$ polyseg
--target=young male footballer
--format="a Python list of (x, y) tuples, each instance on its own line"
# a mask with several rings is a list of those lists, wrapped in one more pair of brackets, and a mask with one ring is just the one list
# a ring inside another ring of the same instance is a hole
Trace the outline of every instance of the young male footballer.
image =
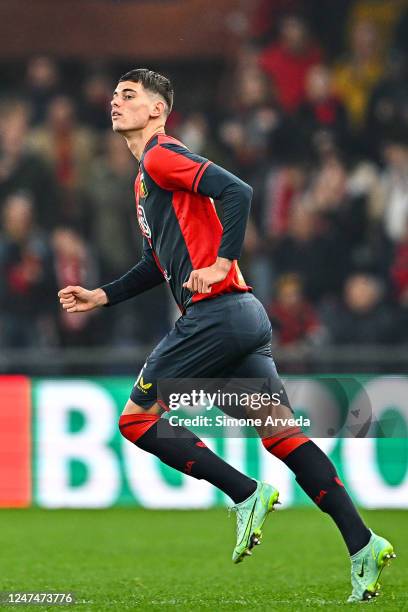
[[(160, 417), (164, 409), (157, 395), (157, 380), (162, 379), (187, 378), (267, 378), (275, 388), (280, 390), (283, 406), (290, 407), (271, 354), (271, 327), (266, 312), (244, 280), (237, 264), (241, 251), (251, 202), (252, 188), (230, 173), (210, 161), (190, 152), (182, 143), (165, 133), (165, 125), (173, 103), (173, 87), (166, 77), (147, 69), (135, 69), (122, 76), (113, 94), (111, 115), (113, 130), (124, 137), (131, 152), (140, 164), (135, 186), (137, 216), (143, 236), (143, 255), (140, 261), (122, 277), (103, 287), (92, 290), (70, 285), (58, 292), (63, 309), (71, 313), (88, 311), (101, 306), (110, 306), (133, 297), (163, 282), (167, 282), (182, 313), (174, 327), (161, 341), (147, 359), (120, 418), (119, 427), (123, 437), (175, 469), (211, 483), (232, 498), (237, 516), (237, 539), (232, 558), (235, 563), (240, 563), (260, 540), (262, 527), (267, 516), (278, 501), (278, 492), (272, 485), (256, 481), (237, 470), (212, 452), (198, 437), (183, 426), (175, 426)], [(383, 568), (395, 555), (391, 544), (368, 529), (359, 515), (328, 457), (296, 427), (288, 427), (275, 434), (259, 432), (265, 449), (280, 459), (294, 472), (297, 482), (322, 511), (330, 515), (340, 531), (350, 554), (352, 590), (349, 602), (371, 599), (378, 594), (378, 579)], [(219, 201), (223, 210), (223, 224), (219, 220), (213, 202), (214, 198)]]

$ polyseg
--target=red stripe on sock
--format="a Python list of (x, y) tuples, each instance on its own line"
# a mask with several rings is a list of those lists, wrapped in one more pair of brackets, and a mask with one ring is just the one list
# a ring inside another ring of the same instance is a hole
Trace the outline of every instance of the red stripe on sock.
[(277, 435), (262, 439), (262, 442), (267, 451), (280, 459), (284, 459), (297, 448), (303, 444), (309, 441), (309, 438), (303, 433), (299, 427), (291, 427), (281, 432)]
[(161, 418), (157, 415), (139, 413), (137, 414), (129, 414), (121, 415), (119, 422), (119, 428), (123, 436), (131, 442), (134, 443), (151, 427)]
[(289, 437), (298, 433), (302, 434), (300, 427), (295, 426), (284, 429), (280, 433), (273, 436), (267, 437), (262, 439), (262, 442), (266, 449), (270, 450), (272, 446), (274, 446), (283, 440)]
[(273, 455), (282, 460), (284, 459), (297, 448), (303, 444), (309, 441), (309, 438), (303, 435), (302, 437), (296, 437), (290, 438), (281, 442), (277, 447), (270, 451)]

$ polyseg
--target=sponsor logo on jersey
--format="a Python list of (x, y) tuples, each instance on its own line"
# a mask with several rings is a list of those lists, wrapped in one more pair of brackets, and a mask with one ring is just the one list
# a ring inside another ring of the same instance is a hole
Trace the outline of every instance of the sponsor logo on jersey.
[(148, 238), (151, 238), (151, 231), (148, 223), (146, 217), (145, 211), (143, 207), (139, 202), (137, 205), (137, 214), (138, 222), (142, 232), (142, 234)]
[(147, 363), (148, 362), (145, 362), (138, 376), (134, 385), (135, 386), (144, 393), (146, 393), (147, 395), (148, 389), (152, 388), (152, 383), (145, 383), (144, 380), (143, 376), (144, 368), (146, 367)]
[(152, 387), (152, 383), (145, 383), (143, 377), (144, 376), (141, 376), (137, 383), (137, 388), (143, 392), (143, 393), (147, 394), (148, 390)]

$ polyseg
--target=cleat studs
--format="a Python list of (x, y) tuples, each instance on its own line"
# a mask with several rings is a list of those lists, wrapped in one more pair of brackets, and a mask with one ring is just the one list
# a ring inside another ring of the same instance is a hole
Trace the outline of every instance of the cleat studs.
[(257, 534), (253, 533), (251, 537), (248, 549), (251, 550), (256, 546), (260, 544), (261, 544), (261, 540), (262, 534)]
[(379, 592), (377, 590), (374, 594), (375, 597), (378, 597), (379, 596)]
[(396, 558), (397, 555), (394, 553), (392, 553), (391, 556), (391, 558), (394, 558), (392, 559)]

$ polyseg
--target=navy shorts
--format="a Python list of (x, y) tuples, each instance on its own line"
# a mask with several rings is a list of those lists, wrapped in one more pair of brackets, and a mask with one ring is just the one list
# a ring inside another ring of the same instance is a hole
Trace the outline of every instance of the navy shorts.
[(193, 304), (186, 311), (176, 322), (174, 327), (160, 342), (152, 352), (141, 370), (130, 397), (133, 402), (145, 408), (152, 406), (157, 400), (157, 381), (161, 379), (188, 378), (262, 378), (275, 379), (277, 385), (281, 387), (271, 352), (271, 340), (272, 330), (268, 316), (263, 306), (253, 294), (248, 292), (225, 294)]

